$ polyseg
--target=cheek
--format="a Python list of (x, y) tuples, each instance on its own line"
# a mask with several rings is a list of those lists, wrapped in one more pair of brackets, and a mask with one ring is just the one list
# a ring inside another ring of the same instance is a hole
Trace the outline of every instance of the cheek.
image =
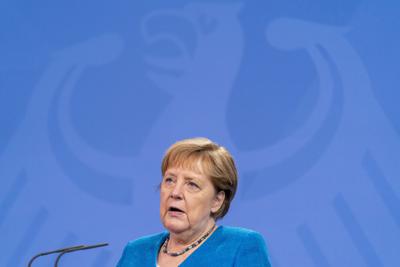
[(168, 195), (164, 192), (161, 192), (160, 195), (160, 209), (164, 209), (166, 208)]
[(205, 214), (209, 214), (209, 213), (211, 209), (211, 205), (210, 198), (206, 196), (199, 196), (197, 197), (191, 198), (191, 199), (187, 201), (187, 203), (188, 209), (193, 216), (204, 216)]

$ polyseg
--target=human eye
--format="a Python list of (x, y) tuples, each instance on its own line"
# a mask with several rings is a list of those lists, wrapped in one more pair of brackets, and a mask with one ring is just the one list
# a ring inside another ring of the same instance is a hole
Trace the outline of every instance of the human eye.
[(200, 188), (198, 184), (192, 181), (189, 181), (187, 184), (190, 190), (195, 191), (200, 190)]
[(173, 183), (174, 181), (172, 177), (165, 177), (164, 179), (164, 183), (168, 185)]

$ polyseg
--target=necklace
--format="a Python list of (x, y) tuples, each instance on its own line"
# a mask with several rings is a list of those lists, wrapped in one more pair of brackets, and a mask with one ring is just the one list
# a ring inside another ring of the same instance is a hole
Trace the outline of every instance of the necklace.
[(168, 245), (169, 238), (168, 236), (162, 246), (162, 252), (170, 256), (176, 257), (181, 255), (192, 249), (198, 245), (207, 238), (214, 229), (215, 229), (216, 225), (214, 224), (212, 228), (199, 239), (198, 240), (182, 250), (177, 252), (169, 252), (167, 247)]

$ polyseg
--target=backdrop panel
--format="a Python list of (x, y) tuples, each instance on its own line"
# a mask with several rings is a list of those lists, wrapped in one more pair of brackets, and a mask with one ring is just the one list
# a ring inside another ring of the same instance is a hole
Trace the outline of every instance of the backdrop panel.
[[(171, 143), (183, 138), (205, 136), (227, 147), (236, 158), (240, 174), (239, 189), (230, 212), (221, 224), (246, 227), (261, 232), (266, 239), (273, 266), (398, 266), (400, 231), (400, 110), (399, 103), (400, 18), (398, 1), (352, 1), (147, 1), (24, 1), (17, 0), (0, 2), (0, 266), (25, 266), (30, 257), (38, 252), (78, 244), (110, 243), (110, 247), (68, 255), (62, 259), (61, 266), (115, 266), (127, 241), (162, 230), (158, 215), (160, 171), (160, 163), (164, 152)], [(54, 256), (37, 260), (36, 266), (51, 266)]]

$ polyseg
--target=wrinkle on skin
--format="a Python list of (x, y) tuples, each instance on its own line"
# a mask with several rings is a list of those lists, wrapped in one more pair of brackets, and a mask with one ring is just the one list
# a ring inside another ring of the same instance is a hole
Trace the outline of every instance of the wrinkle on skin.
[[(169, 230), (170, 236), (169, 249), (178, 250), (194, 242), (209, 230), (215, 223), (215, 219), (210, 215), (220, 209), (224, 200), (225, 196), (223, 191), (217, 193), (210, 179), (207, 175), (189, 169), (178, 167), (172, 167), (167, 169), (161, 182), (160, 199), (160, 214), (161, 220), (165, 228)], [(173, 216), (168, 210), (171, 205), (185, 211), (177, 216)]]

